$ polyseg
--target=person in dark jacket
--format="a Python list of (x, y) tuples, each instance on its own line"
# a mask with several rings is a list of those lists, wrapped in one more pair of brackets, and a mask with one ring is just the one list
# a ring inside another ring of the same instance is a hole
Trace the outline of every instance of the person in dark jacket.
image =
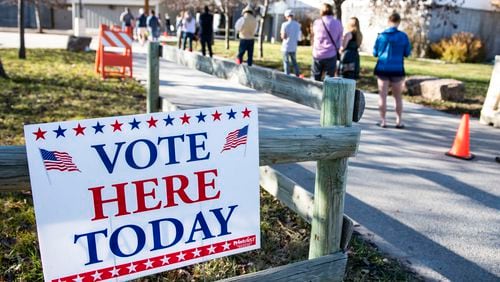
[(139, 11), (139, 16), (137, 19), (137, 36), (139, 41), (143, 46), (146, 40), (147, 42), (147, 16), (144, 11), (144, 9), (140, 8)]
[(351, 17), (347, 24), (347, 31), (344, 36), (342, 41), (340, 64), (340, 76), (345, 78), (354, 79), (359, 79), (360, 67), (360, 62), (359, 49), (362, 42), (363, 36), (360, 30), (359, 20), (355, 17)]
[(156, 18), (155, 11), (153, 10), (151, 10), (151, 14), (147, 19), (147, 24), (151, 38), (153, 42), (157, 42), (160, 35), (160, 25), (161, 21), (160, 20), (157, 16)]
[(204, 6), (204, 13), (200, 15), (199, 22), (200, 31), (199, 32), (199, 36), (201, 43), (203, 56), (207, 55), (206, 54), (206, 47), (208, 47), (209, 55), (211, 58), (213, 55), (212, 51), (213, 29), (213, 16), (210, 12), (208, 6)]
[(120, 20), (122, 24), (122, 28), (124, 31), (126, 27), (133, 27), (134, 21), (134, 17), (129, 8), (127, 6), (124, 11), (120, 16)]
[(405, 77), (404, 64), (404, 57), (408, 57), (411, 52), (411, 46), (407, 34), (397, 29), (402, 19), (399, 14), (393, 13), (388, 20), (389, 27), (378, 35), (373, 51), (373, 55), (378, 58), (374, 72), (378, 79), (379, 97), (379, 111), (381, 120), (377, 125), (381, 127), (386, 127), (386, 100), (389, 88), (390, 86), (392, 94), (395, 100), (396, 116), (396, 128), (400, 129), (404, 128), (402, 117), (403, 106), (402, 101), (402, 90)]

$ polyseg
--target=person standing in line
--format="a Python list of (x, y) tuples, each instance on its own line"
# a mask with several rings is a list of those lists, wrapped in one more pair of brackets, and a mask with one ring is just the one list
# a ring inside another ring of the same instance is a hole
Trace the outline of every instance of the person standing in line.
[(282, 24), (280, 33), (282, 41), (282, 45), (281, 50), (283, 54), (283, 65), (285, 74), (289, 75), (290, 73), (289, 66), (291, 61), (293, 67), (296, 75), (298, 78), (300, 75), (300, 71), (297, 62), (296, 58), (296, 54), (298, 42), (301, 36), (301, 27), (299, 23), (293, 19), (293, 13), (290, 9), (285, 11), (284, 15), (287, 21)]
[(362, 34), (360, 30), (358, 18), (352, 16), (349, 20), (347, 27), (347, 31), (343, 38), (343, 43), (340, 49), (341, 54), (340, 65), (340, 76), (345, 78), (354, 79), (358, 79), (360, 71), (360, 62), (359, 49), (361, 45), (362, 41)]
[(403, 84), (405, 76), (404, 63), (404, 57), (408, 57), (411, 53), (411, 46), (407, 34), (398, 30), (399, 25), (401, 21), (401, 16), (397, 13), (393, 13), (388, 19), (388, 28), (378, 35), (373, 51), (373, 56), (378, 58), (374, 73), (377, 77), (379, 96), (378, 106), (379, 106), (380, 121), (377, 125), (384, 128), (387, 126), (386, 121), (386, 100), (389, 88), (390, 87), (393, 96), (395, 100), (396, 118), (396, 128), (401, 129), (405, 127), (402, 120), (402, 113), (403, 109), (402, 94)]
[(182, 23), (184, 12), (185, 11), (180, 11), (180, 12), (176, 17), (176, 26), (177, 44), (178, 49), (181, 49), (183, 37)]
[(168, 13), (165, 13), (165, 31), (167, 36), (170, 35), (171, 29), (170, 31), (171, 23), (170, 18)]
[(239, 34), (240, 41), (239, 44), (239, 50), (236, 61), (240, 65), (243, 61), (243, 57), (246, 51), (247, 53), (247, 62), (248, 66), (251, 66), (253, 62), (254, 40), (255, 35), (257, 28), (257, 21), (253, 14), (253, 11), (249, 5), (242, 10), (242, 15), (235, 24), (235, 29)]
[(145, 41), (147, 41), (147, 17), (145, 13), (143, 8), (139, 9), (139, 16), (137, 19), (138, 24), (137, 27), (138, 28), (137, 33), (139, 41), (142, 44), (140, 45), (144, 45)]
[(196, 21), (190, 11), (186, 11), (184, 17), (182, 21), (183, 41), (183, 50), (185, 50), (187, 46), (188, 43), (189, 45), (189, 51), (192, 52), (193, 48), (193, 41), (196, 29)]
[(331, 77), (335, 76), (336, 66), (336, 62), (338, 58), (338, 54), (342, 41), (343, 28), (341, 22), (333, 17), (332, 1), (325, 1), (322, 5), (320, 12), (321, 17), (313, 22), (312, 33), (313, 41), (313, 57), (312, 72), (313, 78), (317, 81), (321, 81), (324, 74)]
[(199, 37), (201, 42), (203, 56), (207, 55), (206, 54), (206, 47), (208, 47), (209, 55), (211, 58), (213, 55), (212, 49), (213, 33), (213, 16), (210, 12), (208, 6), (204, 6), (204, 13), (200, 15), (199, 21), (200, 33)]
[(120, 20), (122, 24), (122, 30), (124, 30), (128, 27), (129, 28), (133, 28), (134, 22), (134, 17), (129, 8), (127, 6), (124, 11), (120, 16)]
[(161, 22), (159, 18), (155, 16), (155, 11), (153, 10), (151, 10), (151, 14), (147, 19), (147, 24), (151, 38), (153, 42), (157, 42), (160, 35), (160, 26)]

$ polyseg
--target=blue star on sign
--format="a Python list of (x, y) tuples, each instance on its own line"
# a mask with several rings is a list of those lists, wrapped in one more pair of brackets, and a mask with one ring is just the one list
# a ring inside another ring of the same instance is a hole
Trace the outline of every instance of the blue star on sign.
[(141, 122), (136, 120), (134, 117), (134, 120), (131, 122), (128, 123), (131, 125), (131, 130), (133, 130), (135, 128), (139, 129), (139, 125)]
[(165, 126), (172, 125), (173, 125), (173, 120), (176, 119), (169, 116), (171, 115), (168, 115), (166, 119), (162, 119), (166, 122)]
[(106, 125), (101, 125), (98, 121), (97, 124), (94, 126), (92, 126), (95, 130), (94, 134), (97, 134), (99, 132), (103, 133), (103, 129), (105, 126)]
[(199, 115), (195, 116), (198, 118), (198, 123), (202, 122), (201, 121), (205, 122), (205, 117), (208, 115), (202, 115), (204, 114), (200, 111)]
[(64, 132), (68, 129), (62, 129), (60, 125), (59, 125), (57, 130), (54, 130), (52, 131), (56, 133), (56, 138), (58, 138), (60, 136), (65, 137)]
[(237, 112), (234, 112), (232, 108), (230, 111), (231, 112), (227, 112), (228, 118), (229, 119), (235, 119), (235, 116)]

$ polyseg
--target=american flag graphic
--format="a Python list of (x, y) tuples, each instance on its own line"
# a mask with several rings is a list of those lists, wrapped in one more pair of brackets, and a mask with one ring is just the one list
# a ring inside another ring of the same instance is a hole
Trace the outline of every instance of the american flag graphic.
[(244, 127), (231, 132), (226, 136), (226, 141), (221, 152), (221, 153), (227, 150), (230, 150), (239, 146), (247, 143), (248, 127), (248, 125)]
[(68, 153), (64, 152), (55, 151), (51, 151), (40, 149), (42, 157), (46, 170), (72, 171), (80, 171), (74, 163), (73, 164), (72, 157)]

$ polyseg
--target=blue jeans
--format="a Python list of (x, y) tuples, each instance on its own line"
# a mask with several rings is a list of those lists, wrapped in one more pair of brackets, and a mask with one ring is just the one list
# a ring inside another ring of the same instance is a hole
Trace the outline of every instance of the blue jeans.
[(297, 63), (296, 56), (296, 52), (283, 52), (283, 65), (285, 74), (289, 75), (290, 74), (289, 67), (289, 59), (291, 60), (296, 76), (298, 76), (300, 75), (300, 71)]
[(158, 39), (160, 35), (160, 32), (158, 28), (152, 29), (154, 28), (150, 28), (148, 29), (151, 36), (153, 42), (156, 42)]
[(194, 34), (190, 32), (183, 32), (183, 50), (185, 50), (187, 46), (186, 45), (190, 46), (188, 50), (191, 51), (193, 50), (192, 43), (192, 42), (194, 38)]
[(314, 59), (313, 57), (312, 74), (313, 76), (316, 81), (320, 81), (322, 80), (322, 76), (326, 71), (326, 76), (334, 77), (335, 76), (336, 64), (337, 59), (335, 55), (334, 57), (322, 59)]
[(247, 52), (247, 58), (248, 56), (247, 62), (248, 66), (251, 66), (253, 62), (254, 41), (253, 39), (252, 39), (240, 39), (239, 50), (237, 57), (239, 60), (239, 62), (243, 62), (243, 57), (245, 52)]

